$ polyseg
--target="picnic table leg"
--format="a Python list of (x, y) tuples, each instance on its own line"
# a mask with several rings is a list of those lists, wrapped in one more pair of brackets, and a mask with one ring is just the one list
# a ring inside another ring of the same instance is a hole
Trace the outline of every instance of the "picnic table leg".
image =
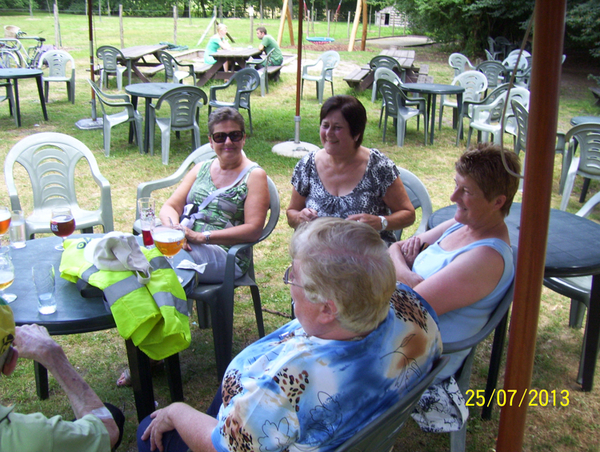
[(48, 117), (43, 89), (43, 82), (42, 75), (38, 75), (40, 76), (36, 76), (36, 81), (41, 105), (43, 114), (45, 120), (48, 121)]
[(16, 112), (17, 126), (17, 127), (21, 127), (20, 106), (19, 98), (18, 83), (18, 79), (14, 78), (14, 99)]

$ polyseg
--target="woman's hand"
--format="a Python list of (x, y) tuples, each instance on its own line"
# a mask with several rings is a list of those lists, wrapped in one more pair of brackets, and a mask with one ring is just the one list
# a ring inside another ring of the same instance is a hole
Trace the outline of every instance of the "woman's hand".
[(408, 267), (412, 268), (414, 261), (420, 252), (421, 250), (421, 241), (418, 236), (413, 236), (401, 243), (400, 248), (404, 259)]
[(305, 208), (300, 211), (298, 215), (298, 219), (300, 223), (307, 222), (311, 221), (317, 218), (318, 218), (318, 214), (316, 210), (309, 208)]
[(382, 224), (381, 219), (379, 216), (368, 214), (355, 214), (347, 217), (347, 220), (360, 222), (365, 223), (371, 226), (377, 231), (382, 231)]
[(162, 442), (162, 437), (164, 433), (176, 429), (170, 417), (170, 411), (171, 405), (165, 408), (155, 411), (150, 415), (153, 420), (144, 432), (141, 438), (144, 442), (150, 437), (150, 446), (152, 451), (156, 450), (157, 448), (162, 452), (164, 449)]

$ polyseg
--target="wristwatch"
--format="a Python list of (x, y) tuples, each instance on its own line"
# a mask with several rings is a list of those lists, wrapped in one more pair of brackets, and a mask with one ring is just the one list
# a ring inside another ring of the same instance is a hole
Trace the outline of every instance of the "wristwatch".
[(379, 217), (381, 220), (381, 231), (383, 231), (387, 229), (388, 225), (388, 220), (383, 216), (379, 216)]
[(202, 232), (205, 238), (205, 244), (209, 244), (210, 242), (211, 231), (206, 231)]

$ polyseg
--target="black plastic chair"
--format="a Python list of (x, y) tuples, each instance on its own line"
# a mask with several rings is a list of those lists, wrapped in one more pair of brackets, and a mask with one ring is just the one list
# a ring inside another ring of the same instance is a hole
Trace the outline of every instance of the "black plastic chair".
[(449, 357), (440, 357), (431, 370), (421, 382), (416, 386), (404, 397), (392, 407), (368, 424), (353, 436), (335, 450), (335, 452), (383, 452), (391, 450), (401, 429), (419, 401), (424, 391), (430, 386), (437, 375), (449, 361)]
[[(238, 253), (252, 247), (269, 236), (274, 229), (278, 221), (280, 212), (280, 201), (276, 186), (270, 178), (268, 178), (270, 201), (270, 216), (259, 239), (255, 242), (238, 244), (233, 246), (229, 249), (227, 257), (224, 282), (217, 284), (199, 284), (187, 298), (196, 300), (199, 327), (208, 327), (208, 314), (212, 325), (218, 377), (221, 380), (232, 357), (234, 302), (234, 292), (236, 287), (249, 286), (251, 291), (259, 336), (263, 338), (265, 334), (262, 313), (262, 308), (259, 289), (255, 277), (253, 259), (247, 272), (239, 278), (235, 279), (235, 260)], [(206, 311), (208, 306), (210, 310), (210, 314)]]
[[(584, 276), (566, 278), (550, 277), (544, 278), (543, 285), (558, 293), (571, 299), (569, 322), (569, 327), (576, 328), (581, 328), (586, 309), (589, 307), (592, 282), (592, 276)], [(586, 203), (575, 215), (587, 217), (600, 202), (600, 192), (591, 197)], [(577, 381), (581, 383), (582, 377), (585, 348), (583, 344), (581, 355)], [(588, 325), (586, 325), (583, 342), (585, 345), (587, 335)]]

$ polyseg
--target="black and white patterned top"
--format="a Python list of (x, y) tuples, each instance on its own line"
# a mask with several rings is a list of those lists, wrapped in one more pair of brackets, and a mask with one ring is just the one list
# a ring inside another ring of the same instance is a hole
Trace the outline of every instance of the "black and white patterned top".
[[(295, 167), (291, 182), (298, 193), (306, 199), (306, 207), (316, 210), (319, 216), (325, 216), (345, 218), (350, 215), (364, 213), (374, 215), (390, 215), (391, 211), (388, 206), (384, 203), (383, 198), (391, 184), (399, 177), (399, 171), (394, 163), (377, 149), (371, 149), (368, 163), (363, 178), (349, 194), (342, 196), (334, 196), (327, 191), (319, 177), (315, 163), (315, 156), (317, 151), (312, 152), (303, 157)], [(392, 231), (383, 231), (379, 233), (383, 240), (389, 244), (396, 241)]]

